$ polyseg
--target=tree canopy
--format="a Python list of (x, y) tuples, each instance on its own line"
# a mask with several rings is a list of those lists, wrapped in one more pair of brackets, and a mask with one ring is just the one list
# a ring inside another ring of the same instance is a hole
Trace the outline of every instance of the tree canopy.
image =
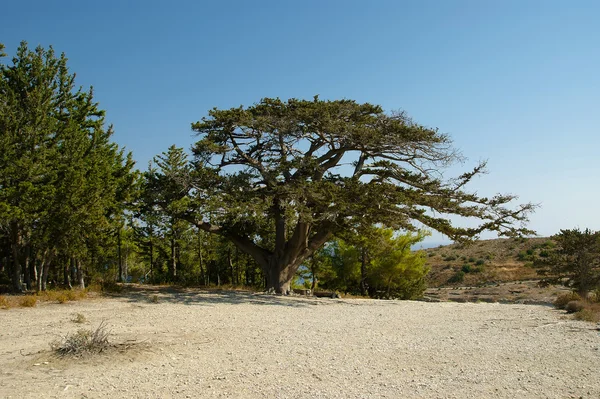
[(543, 257), (539, 257), (533, 262), (540, 274), (545, 277), (547, 281), (554, 283), (562, 283), (577, 290), (580, 295), (585, 298), (589, 291), (600, 287), (600, 232), (595, 232), (589, 229), (582, 230), (577, 229), (564, 229), (552, 237), (556, 244), (556, 248)]
[[(532, 233), (523, 225), (534, 205), (507, 206), (516, 197), (501, 194), (488, 198), (466, 191), (465, 186), (485, 169), (485, 162), (454, 179), (444, 179), (442, 171), (462, 159), (448, 135), (416, 123), (403, 112), (386, 114), (380, 106), (348, 100), (325, 101), (315, 97), (312, 101), (293, 99), (287, 101), (265, 98), (255, 105), (224, 110), (215, 109), (191, 127), (199, 134), (199, 141), (193, 146), (194, 168), (187, 183), (191, 206), (179, 215), (204, 231), (221, 235), (252, 256), (263, 269), (270, 287), (281, 293), (289, 290), (289, 283), (302, 262), (336, 233), (365, 224), (377, 224), (406, 231), (415, 231), (425, 226), (438, 231), (455, 240), (469, 240), (486, 230), (496, 231), (500, 236)], [(450, 214), (480, 220), (477, 227), (461, 227), (450, 222)]]
[(93, 99), (93, 91), (75, 87), (75, 75), (69, 72), (65, 55), (56, 56), (53, 49), (40, 47), (31, 51), (23, 41), (10, 65), (0, 64), (0, 236), (10, 249), (13, 288), (19, 292), (22, 288), (21, 273), (25, 276), (25, 287), (31, 288), (32, 280), (36, 281), (38, 289), (45, 289), (49, 268), (59, 260), (65, 271), (65, 276), (70, 275), (67, 264), (72, 264), (80, 284), (83, 285), (83, 264), (100, 257), (101, 249), (110, 239), (113, 219), (120, 217), (129, 198), (135, 179), (132, 156), (110, 141), (113, 129), (104, 125), (104, 112)]

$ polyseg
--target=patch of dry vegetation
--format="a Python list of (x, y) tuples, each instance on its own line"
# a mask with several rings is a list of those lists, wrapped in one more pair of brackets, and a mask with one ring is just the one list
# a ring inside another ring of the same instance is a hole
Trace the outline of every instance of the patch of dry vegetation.
[(110, 346), (109, 339), (110, 332), (107, 328), (106, 324), (103, 321), (95, 330), (81, 329), (76, 332), (77, 333), (67, 335), (61, 339), (52, 343), (51, 346), (52, 350), (61, 357), (69, 356), (78, 357), (86, 354), (97, 353), (104, 351)]
[(600, 322), (600, 293), (598, 292), (586, 299), (582, 299), (577, 293), (571, 292), (558, 296), (554, 303), (556, 308), (564, 310), (568, 313), (573, 314), (573, 317), (577, 320), (592, 322)]
[(23, 307), (35, 307), (39, 298), (35, 295), (24, 295), (26, 296), (22, 296), (19, 302), (20, 306)]
[(78, 324), (82, 324), (86, 322), (87, 321), (86, 317), (82, 314), (80, 313), (76, 313), (71, 321), (74, 323)]
[(72, 290), (54, 290), (44, 291), (37, 294), (43, 300), (53, 302), (55, 301), (62, 304), (71, 301), (76, 301), (81, 300), (87, 298), (88, 294), (88, 290), (81, 290), (76, 289)]
[(11, 307), (11, 303), (6, 295), (0, 295), (0, 308), (7, 309), (8, 309)]
[(67, 289), (54, 289), (45, 291), (30, 293), (23, 295), (0, 295), (0, 308), (7, 309), (17, 307), (35, 307), (40, 302), (54, 302), (62, 304), (67, 302), (83, 300), (89, 297), (90, 290), (81, 290), (75, 289), (71, 290)]

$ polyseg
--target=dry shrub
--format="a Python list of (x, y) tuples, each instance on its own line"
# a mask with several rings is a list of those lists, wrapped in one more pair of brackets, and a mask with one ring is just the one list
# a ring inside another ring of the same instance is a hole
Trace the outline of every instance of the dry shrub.
[(84, 290), (88, 293), (90, 292), (101, 293), (102, 291), (102, 286), (100, 283), (96, 282), (95, 282), (91, 284)]
[(39, 294), (45, 299), (49, 301), (56, 301), (61, 304), (70, 301), (75, 301), (83, 299), (87, 297), (87, 291), (74, 289), (70, 290), (50, 290)]
[(581, 301), (582, 306), (574, 315), (575, 319), (584, 321), (595, 322), (600, 322), (600, 303), (597, 303), (589, 301)]
[(568, 303), (572, 301), (579, 301), (582, 299), (581, 298), (577, 293), (573, 292), (569, 292), (569, 293), (562, 294), (558, 296), (554, 302), (554, 306), (559, 309), (565, 309)]
[(600, 322), (600, 311), (595, 311), (591, 308), (584, 308), (574, 314), (575, 319), (578, 320), (590, 322)]
[(583, 301), (579, 300), (574, 300), (567, 303), (564, 308), (567, 312), (568, 313), (575, 313), (579, 312), (585, 308), (587, 304)]
[(38, 298), (34, 295), (25, 295), (27, 296), (23, 296), (20, 301), (20, 305), (23, 307), (35, 307), (37, 303)]
[(80, 313), (76, 313), (71, 321), (74, 323), (81, 324), (85, 323), (87, 321), (86, 317), (82, 314)]
[(10, 303), (7, 297), (3, 295), (0, 295), (0, 308), (4, 308), (6, 309), (10, 308)]
[(67, 290), (66, 293), (68, 300), (73, 301), (75, 301), (87, 298), (87, 290), (76, 289), (74, 290)]
[(62, 303), (60, 304), (67, 302), (69, 300), (68, 296), (64, 293), (59, 293), (61, 294), (57, 294), (55, 299), (59, 302), (57, 303)]
[(96, 330), (92, 330), (80, 329), (74, 334), (67, 335), (59, 341), (55, 341), (51, 345), (52, 350), (56, 352), (60, 356), (73, 356), (77, 357), (85, 354), (102, 352), (110, 346), (108, 338), (110, 334), (110, 332), (103, 321)]
[(120, 293), (124, 290), (122, 285), (112, 281), (103, 281), (101, 284), (101, 291), (105, 293)]

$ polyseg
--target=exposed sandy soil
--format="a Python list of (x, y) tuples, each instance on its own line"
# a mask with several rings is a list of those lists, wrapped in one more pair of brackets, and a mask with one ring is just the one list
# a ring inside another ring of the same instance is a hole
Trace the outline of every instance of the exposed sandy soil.
[[(598, 366), (600, 362), (600, 335), (596, 325), (567, 319), (561, 312), (539, 305), (475, 303), (440, 303), (337, 299), (291, 298), (228, 292), (210, 293), (191, 290), (171, 291), (148, 289), (126, 293), (119, 297), (58, 304), (43, 304), (31, 309), (0, 310), (0, 398), (54, 397), (67, 398), (166, 398), (170, 397), (295, 398), (600, 398)], [(80, 359), (61, 359), (50, 353), (49, 344), (57, 338), (80, 328), (95, 329), (103, 319), (112, 328), (111, 342), (123, 344), (114, 350)], [(78, 325), (71, 320), (78, 312), (89, 321)], [(158, 303), (151, 302), (154, 295), (158, 296)]]

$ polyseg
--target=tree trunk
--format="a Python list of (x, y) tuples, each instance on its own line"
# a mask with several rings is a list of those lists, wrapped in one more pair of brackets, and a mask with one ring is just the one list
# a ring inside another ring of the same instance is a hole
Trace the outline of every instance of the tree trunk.
[(118, 250), (118, 276), (117, 281), (119, 282), (123, 282), (123, 278), (122, 259), (122, 244), (121, 231), (121, 227), (119, 227), (118, 232), (118, 238), (117, 242)]
[(37, 291), (42, 291), (43, 284), (43, 274), (45, 258), (45, 253), (44, 253), (38, 263), (37, 261), (36, 264), (37, 275), (36, 282), (36, 286)]
[(153, 280), (154, 259), (153, 252), (153, 242), (152, 235), (150, 235), (149, 247), (150, 255), (150, 278), (152, 282)]
[(230, 281), (231, 285), (235, 285), (235, 279), (234, 268), (232, 260), (231, 252), (231, 248), (228, 248), (227, 256), (227, 260), (230, 272)]
[(368, 291), (366, 281), (367, 277), (366, 272), (367, 256), (366, 249), (363, 245), (362, 251), (361, 262), (361, 279), (360, 283), (361, 293), (362, 296), (366, 296)]
[(74, 284), (77, 279), (77, 272), (76, 261), (74, 257), (72, 257), (70, 261), (70, 284)]
[(124, 281), (127, 282), (128, 282), (128, 248), (126, 245), (124, 249), (125, 254), (124, 259), (124, 269), (123, 267)]
[(173, 235), (171, 238), (171, 253), (170, 268), (169, 272), (170, 276), (169, 275), (171, 282), (175, 281), (177, 274), (177, 263), (176, 250), (175, 239)]
[(17, 292), (22, 292), (23, 290), (21, 279), (21, 271), (22, 273), (21, 265), (19, 257), (19, 251), (21, 243), (21, 237), (18, 224), (13, 222), (11, 225), (11, 245), (13, 262), (12, 275), (12, 280), (13, 290)]
[(79, 286), (79, 287), (81, 290), (85, 289), (84, 273), (82, 265), (80, 260), (79, 259), (76, 261), (77, 273), (77, 279)]
[(30, 242), (27, 242), (24, 247), (24, 254), (23, 265), (24, 277), (25, 287), (28, 291), (32, 288), (31, 277), (30, 258), (31, 260), (31, 247), (29, 243)]
[(204, 269), (204, 262), (202, 254), (202, 244), (201, 237), (202, 236), (198, 235), (198, 255), (199, 259), (200, 277), (202, 284), (206, 285), (206, 281)]
[(42, 292), (47, 290), (47, 282), (49, 273), (50, 263), (50, 259), (44, 259), (42, 269), (41, 288)]
[(294, 267), (279, 259), (273, 256), (269, 260), (269, 269), (267, 274), (267, 289), (273, 289), (278, 294), (288, 295), (291, 290), (291, 284), (297, 267)]
[[(69, 263), (66, 262), (64, 263), (63, 272), (64, 286), (70, 288), (68, 289), (72, 289), (72, 286), (70, 278), (70, 272)], [(71, 262), (72, 260), (68, 261)]]

